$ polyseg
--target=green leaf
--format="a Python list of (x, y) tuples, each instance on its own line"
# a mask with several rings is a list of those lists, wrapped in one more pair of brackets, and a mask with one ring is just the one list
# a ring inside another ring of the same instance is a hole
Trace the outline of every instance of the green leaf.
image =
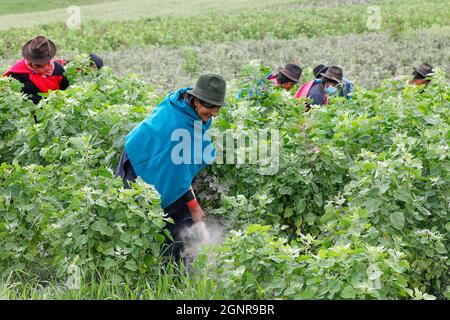
[(302, 198), (298, 200), (296, 206), (296, 212), (299, 214), (303, 212), (304, 212), (304, 211), (306, 207), (306, 200), (303, 198)]
[(317, 206), (320, 207), (323, 205), (323, 197), (322, 193), (318, 193), (314, 194), (314, 200)]
[(137, 266), (135, 261), (133, 260), (128, 260), (125, 265), (125, 268), (129, 270), (134, 272), (135, 271), (137, 270)]
[(399, 230), (402, 230), (404, 227), (405, 220), (404, 215), (402, 212), (396, 212), (390, 215), (390, 220), (394, 227)]
[(122, 233), (120, 236), (120, 240), (127, 244), (129, 243), (131, 239), (131, 235), (128, 233)]
[(279, 193), (283, 195), (290, 195), (294, 192), (293, 191), (292, 187), (287, 185), (283, 185), (283, 186), (279, 188)]
[(375, 280), (381, 277), (382, 273), (377, 266), (378, 265), (372, 264), (368, 267), (367, 271), (368, 279), (371, 280)]
[(356, 293), (357, 293), (354, 288), (350, 286), (346, 286), (343, 290), (341, 294), (342, 298), (347, 299), (354, 299), (356, 297)]
[(315, 287), (311, 286), (307, 286), (304, 291), (300, 294), (300, 298), (306, 300), (311, 299), (313, 298), (316, 291)]
[(103, 267), (107, 270), (117, 266), (117, 263), (112, 259), (108, 257), (104, 260)]
[(396, 190), (394, 195), (396, 199), (407, 203), (412, 203), (413, 199), (410, 190), (402, 187)]
[(381, 200), (374, 198), (369, 198), (366, 202), (366, 207), (369, 213), (375, 213), (379, 211), (379, 208), (382, 202), (381, 201)]
[(253, 224), (249, 226), (248, 226), (247, 230), (247, 234), (250, 235), (256, 232), (260, 231), (262, 226), (258, 224)]
[(308, 212), (305, 216), (304, 219), (309, 225), (313, 225), (316, 219), (316, 217), (312, 212)]
[(284, 217), (287, 218), (291, 217), (294, 213), (295, 212), (291, 209), (293, 208), (287, 208), (284, 213)]
[(111, 236), (112, 235), (112, 231), (111, 228), (109, 228), (105, 219), (101, 219), (94, 222), (91, 227), (92, 230), (99, 232), (103, 235)]

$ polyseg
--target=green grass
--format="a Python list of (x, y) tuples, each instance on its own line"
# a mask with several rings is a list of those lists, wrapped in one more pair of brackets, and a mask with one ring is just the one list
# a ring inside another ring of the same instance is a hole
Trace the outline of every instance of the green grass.
[(81, 300), (158, 300), (196, 300), (227, 299), (226, 293), (218, 290), (214, 280), (208, 279), (206, 275), (190, 273), (184, 266), (178, 267), (174, 264), (169, 264), (165, 267), (162, 267), (158, 274), (150, 275), (141, 278), (139, 282), (131, 287), (125, 282), (116, 283), (112, 280), (111, 275), (105, 275), (105, 278), (95, 279), (81, 279), (80, 287), (75, 289), (71, 289), (64, 283), (54, 281), (46, 282), (41, 282), (38, 278), (30, 279), (25, 276), (16, 274), (0, 279), (0, 300)]
[(118, 0), (48, 0), (44, 1), (38, 0), (0, 0), (0, 15), (36, 12), (52, 10), (62, 8), (66, 8), (73, 5), (87, 5), (95, 3), (102, 3), (114, 1)]

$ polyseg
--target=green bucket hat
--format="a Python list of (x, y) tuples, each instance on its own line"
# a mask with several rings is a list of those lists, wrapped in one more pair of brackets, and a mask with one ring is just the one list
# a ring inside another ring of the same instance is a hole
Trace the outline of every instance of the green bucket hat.
[(218, 75), (210, 74), (204, 74), (199, 77), (195, 86), (193, 90), (189, 90), (186, 92), (203, 101), (214, 105), (221, 106), (226, 106), (229, 104), (225, 101), (226, 85), (226, 80), (222, 77)]

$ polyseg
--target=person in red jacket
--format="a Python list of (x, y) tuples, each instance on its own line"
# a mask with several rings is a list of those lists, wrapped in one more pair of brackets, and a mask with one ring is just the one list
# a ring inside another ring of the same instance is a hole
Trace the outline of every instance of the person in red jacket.
[(55, 43), (42, 35), (28, 41), (24, 46), (22, 50), (22, 54), (23, 58), (16, 62), (8, 71), (4, 73), (4, 76), (9, 76), (15, 78), (23, 84), (22, 92), (28, 96), (37, 105), (42, 98), (38, 93), (48, 93), (49, 90), (64, 90), (70, 85), (67, 79), (64, 75), (64, 69), (62, 65), (53, 59), (56, 54), (57, 49)]

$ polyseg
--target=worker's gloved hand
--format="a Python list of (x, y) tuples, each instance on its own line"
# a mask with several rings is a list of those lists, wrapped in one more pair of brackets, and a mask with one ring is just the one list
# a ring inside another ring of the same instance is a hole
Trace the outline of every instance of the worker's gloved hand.
[(199, 205), (198, 207), (190, 209), (191, 213), (192, 219), (194, 222), (195, 223), (202, 222), (205, 216), (205, 214), (201, 207)]

